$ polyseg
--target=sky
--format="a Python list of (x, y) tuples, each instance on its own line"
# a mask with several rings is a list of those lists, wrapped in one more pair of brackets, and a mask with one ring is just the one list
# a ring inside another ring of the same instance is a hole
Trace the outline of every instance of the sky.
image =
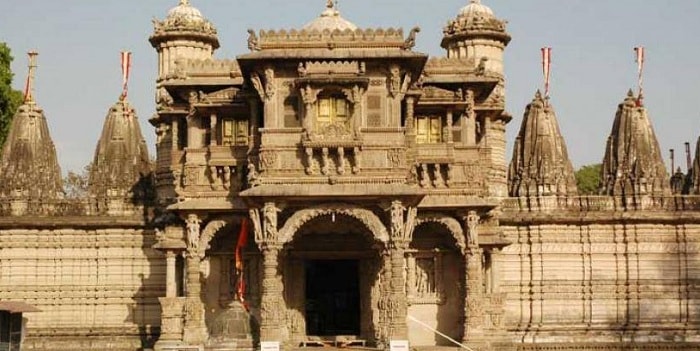
[[(553, 47), (551, 97), (574, 167), (596, 163), (602, 160), (617, 106), (637, 83), (633, 47), (642, 45), (648, 49), (645, 82), (646, 103), (667, 164), (669, 148), (677, 149), (677, 163), (683, 160), (684, 142), (691, 142), (694, 151), (700, 130), (700, 46), (696, 36), (700, 31), (700, 0), (483, 0), (499, 17), (508, 21), (508, 30), (514, 39), (506, 50), (507, 110), (515, 117), (508, 127), (508, 160), (512, 153), (512, 142), (521, 124), (525, 107), (543, 85), (540, 47)], [(158, 57), (148, 42), (153, 18), (163, 19), (169, 9), (178, 4), (177, 0), (0, 0), (0, 42), (7, 42), (14, 54), (15, 87), (21, 90), (27, 73), (26, 51), (39, 50), (35, 97), (45, 112), (63, 171), (79, 171), (90, 162), (108, 109), (116, 102), (121, 91), (120, 50), (132, 50), (134, 63), (128, 98), (136, 108), (144, 135), (153, 155), (155, 139), (154, 129), (147, 121), (155, 112), (154, 90)], [(247, 51), (247, 29), (284, 29), (299, 28), (317, 16), (324, 8), (326, 0), (190, 0), (218, 29), (222, 48), (215, 53), (217, 58), (232, 58)], [(439, 47), (443, 27), (470, 0), (341, 0), (339, 5), (342, 15), (362, 28), (402, 27), (406, 33), (416, 25), (422, 27), (415, 50), (434, 56), (443, 56), (445, 51)]]

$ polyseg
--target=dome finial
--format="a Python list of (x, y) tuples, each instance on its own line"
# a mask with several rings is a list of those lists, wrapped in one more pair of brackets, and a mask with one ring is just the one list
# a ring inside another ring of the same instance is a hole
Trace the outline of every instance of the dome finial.
[(189, 0), (180, 0), (180, 1), (179, 5), (182, 6), (190, 6), (190, 4)]
[(326, 8), (331, 9), (333, 9), (335, 6), (335, 4), (333, 0), (327, 0)]
[(470, 0), (470, 3), (477, 4), (481, 4), (481, 0)]

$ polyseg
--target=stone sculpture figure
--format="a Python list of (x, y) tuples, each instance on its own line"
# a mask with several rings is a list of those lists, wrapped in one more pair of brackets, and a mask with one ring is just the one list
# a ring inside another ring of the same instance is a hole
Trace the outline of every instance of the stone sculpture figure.
[(187, 219), (186, 224), (187, 222), (187, 230), (188, 250), (193, 251), (198, 250), (199, 246), (199, 242), (201, 223), (201, 218), (200, 220), (196, 214), (190, 214)]
[(479, 243), (478, 232), (478, 226), (480, 218), (476, 211), (469, 211), (469, 212), (466, 218), (467, 229), (468, 241), (468, 245), (471, 247), (478, 247)]

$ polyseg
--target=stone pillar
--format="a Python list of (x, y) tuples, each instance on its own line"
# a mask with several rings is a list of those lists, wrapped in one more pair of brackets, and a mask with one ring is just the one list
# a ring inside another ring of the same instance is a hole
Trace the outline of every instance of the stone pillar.
[(468, 146), (476, 146), (476, 121), (475, 102), (475, 98), (473, 90), (469, 89), (466, 94), (467, 106), (462, 118), (462, 128), (461, 139), (462, 143)]
[(274, 341), (283, 342), (283, 332), (285, 325), (286, 306), (283, 298), (284, 288), (279, 262), (279, 258), (282, 245), (278, 240), (278, 226), (277, 215), (280, 211), (274, 203), (266, 203), (261, 214), (259, 209), (250, 210), (250, 214), (255, 234), (255, 239), (262, 253), (263, 259), (263, 270), (260, 309), (260, 341)]
[(155, 346), (156, 351), (171, 349), (182, 344), (183, 330), (183, 318), (184, 299), (175, 297), (161, 297), (159, 299), (162, 311), (161, 316), (161, 331), (159, 339)]
[(196, 215), (190, 214), (186, 220), (187, 226), (187, 236), (188, 246), (186, 254), (186, 296), (184, 309), (185, 315), (184, 342), (190, 345), (202, 345), (207, 341), (208, 337), (204, 316), (205, 312), (201, 296), (200, 267), (201, 260), (199, 249), (200, 228), (202, 220)]
[(468, 246), (465, 252), (465, 313), (465, 318), (463, 338), (463, 342), (472, 345), (477, 346), (485, 342), (484, 326), (485, 316), (485, 298), (482, 269), (483, 250), (479, 246), (478, 228), (480, 219), (479, 215), (474, 211), (469, 211), (464, 218), (464, 229), (468, 242)]
[(166, 253), (166, 298), (172, 298), (177, 297), (176, 267), (176, 255), (174, 251), (168, 250)]
[(210, 117), (210, 146), (214, 146), (218, 145), (218, 135), (217, 131), (218, 117), (216, 113), (212, 113)]
[(262, 283), (260, 321), (260, 341), (282, 341), (282, 331), (284, 322), (284, 317), (285, 306), (283, 300), (283, 286), (279, 269), (279, 255), (281, 246), (264, 244), (261, 248), (263, 256), (263, 274)]
[(405, 269), (406, 265), (405, 259), (405, 255), (411, 241), (417, 212), (415, 208), (406, 209), (401, 201), (394, 201), (389, 209), (391, 220), (391, 241), (389, 247), (390, 273), (388, 300), (383, 306), (387, 311), (389, 317), (387, 321), (387, 342), (393, 340), (408, 340), (407, 314), (408, 304), (407, 302)]
[(483, 250), (475, 247), (471, 247), (466, 251), (465, 260), (466, 284), (465, 309), (464, 342), (470, 344), (483, 342), (484, 334), (484, 301), (482, 269), (482, 264)]
[(447, 111), (446, 118), (444, 141), (447, 143), (453, 143), (453, 112), (451, 109)]

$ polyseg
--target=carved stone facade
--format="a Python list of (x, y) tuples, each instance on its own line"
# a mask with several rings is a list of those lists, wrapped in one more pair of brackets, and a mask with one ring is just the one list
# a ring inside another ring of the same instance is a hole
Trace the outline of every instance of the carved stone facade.
[[(31, 104), (21, 108), (3, 152), (0, 188), (0, 299), (30, 302), (43, 311), (29, 316), (27, 350), (251, 350), (263, 342), (280, 342), (282, 349), (324, 345), (387, 348), (392, 340), (409, 340), (411, 347), (463, 346), (475, 350), (688, 350), (700, 348), (700, 316), (697, 285), (700, 232), (700, 199), (695, 196), (666, 196), (667, 178), (647, 111), (631, 96), (620, 106), (605, 158), (603, 196), (577, 196), (566, 150), (549, 102), (538, 95), (528, 109), (507, 176), (505, 130), (512, 117), (505, 111), (503, 52), (511, 39), (502, 20), (478, 0), (471, 0), (444, 29), (445, 57), (430, 58), (413, 50), (419, 29), (360, 29), (344, 18), (330, 0), (321, 15), (301, 29), (249, 32), (248, 52), (228, 61), (211, 58), (219, 43), (215, 27), (186, 0), (181, 0), (164, 21), (156, 21), (150, 41), (158, 54), (158, 79), (155, 85), (157, 115), (149, 120), (157, 136), (157, 162), (151, 166), (133, 111), (125, 100), (111, 107), (95, 156), (87, 198), (64, 199), (55, 153), (41, 109)], [(696, 160), (692, 180), (698, 177), (700, 162)]]

